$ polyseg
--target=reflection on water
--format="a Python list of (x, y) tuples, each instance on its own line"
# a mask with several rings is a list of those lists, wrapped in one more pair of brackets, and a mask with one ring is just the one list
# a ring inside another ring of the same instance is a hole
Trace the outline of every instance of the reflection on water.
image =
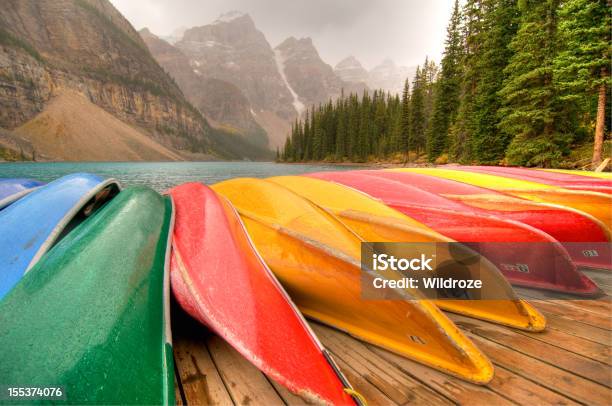
[(32, 178), (47, 182), (67, 174), (77, 172), (85, 172), (97, 174), (104, 177), (112, 177), (118, 179), (124, 186), (147, 185), (161, 192), (172, 186), (186, 182), (196, 181), (211, 184), (227, 179), (238, 177), (254, 177), (263, 178), (272, 176), (296, 174), (328, 170), (346, 170), (355, 168), (345, 166), (297, 164), (293, 165), (267, 162), (131, 162), (127, 163), (103, 162), (75, 162), (45, 163), (21, 162), (19, 163), (0, 163), (0, 178), (14, 178), (19, 177)]

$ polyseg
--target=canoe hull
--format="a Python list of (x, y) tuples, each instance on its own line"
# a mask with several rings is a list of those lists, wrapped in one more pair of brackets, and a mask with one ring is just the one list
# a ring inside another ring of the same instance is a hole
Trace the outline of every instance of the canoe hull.
[(112, 179), (104, 180), (94, 175), (82, 174), (76, 174), (63, 177), (39, 188), (11, 205), (0, 211), (0, 266), (4, 270), (0, 275), (0, 297), (1, 299), (53, 244), (77, 224), (91, 214), (101, 205), (117, 193), (119, 189), (118, 183)]
[(553, 172), (541, 171), (533, 169), (509, 167), (475, 166), (461, 166), (457, 167), (453, 166), (453, 169), (471, 172), (483, 173), (521, 180), (545, 184), (546, 185), (560, 187), (569, 189), (608, 193), (612, 193), (612, 181), (608, 180), (587, 177), (571, 174)]
[(490, 189), (512, 196), (518, 197), (536, 202), (551, 204), (560, 207), (565, 207), (589, 214), (601, 222), (606, 228), (608, 235), (612, 226), (612, 196), (603, 193), (575, 190), (567, 190), (534, 182), (507, 178), (500, 176), (465, 171), (433, 168), (407, 168), (405, 169), (394, 169), (393, 171), (416, 173), (430, 175)]
[[(603, 269), (612, 269), (610, 258), (610, 234), (604, 224), (588, 214), (562, 207), (543, 204), (513, 197), (491, 190), (443, 178), (414, 173), (391, 171), (368, 171), (364, 174), (391, 180), (413, 188), (417, 191), (424, 191), (435, 195), (439, 199), (435, 201), (436, 207), (442, 207), (463, 212), (494, 216), (528, 225), (542, 231), (561, 243), (568, 252), (576, 266)], [(600, 255), (596, 257), (587, 257), (582, 253), (597, 249)]]
[(176, 211), (171, 268), (172, 289), (177, 300), (187, 312), (226, 340), (262, 371), (295, 393), (314, 401), (332, 404), (354, 404), (351, 398), (344, 390), (346, 378), (337, 375), (332, 366), (328, 362), (318, 341), (291, 301), (253, 247), (236, 212), (228, 202), (203, 184), (191, 183), (173, 188), (168, 192), (174, 201)]
[(0, 336), (0, 382), (27, 383), (31, 386), (64, 386), (68, 403), (77, 404), (174, 404), (174, 382), (166, 275), (168, 247), (172, 215), (172, 203), (149, 188), (133, 188), (122, 192), (94, 216), (81, 224), (48, 252), (0, 303), (0, 322), (3, 327)]
[(215, 191), (229, 199), (237, 209), (258, 251), (303, 313), (307, 316), (347, 332), (354, 336), (445, 372), (476, 383), (487, 383), (492, 377), (493, 370), (489, 361), (434, 304), (426, 300), (363, 300), (361, 296), (360, 240), (332, 217), (303, 199), (271, 182), (255, 179), (234, 179), (211, 186)]
[[(368, 195), (339, 184), (319, 179), (314, 176), (286, 176), (270, 178), (270, 180), (292, 191), (333, 214), (339, 221), (365, 241), (372, 242), (403, 242), (426, 243), (427, 247), (435, 247), (436, 261), (440, 264), (453, 264), (451, 268), (445, 267), (444, 272), (436, 269), (434, 277), (449, 277), (447, 273), (459, 270), (469, 279), (481, 279), (486, 289), (478, 290), (479, 300), (452, 300), (445, 291), (431, 291), (438, 299), (433, 302), (440, 308), (497, 323), (532, 331), (541, 331), (545, 325), (544, 317), (528, 304), (519, 301), (509, 284), (496, 267), (483, 257), (476, 263), (466, 266), (455, 261), (454, 250), (467, 250), (467, 248), (438, 233), (415, 219), (392, 209)], [(499, 303), (495, 306), (485, 303), (485, 299), (496, 299)], [(416, 255), (423, 254), (418, 247)], [(399, 248), (390, 244), (389, 249)], [(397, 256), (407, 255), (399, 252)], [(474, 255), (478, 255), (475, 251), (470, 252)]]
[[(330, 180), (357, 189), (378, 199), (394, 209), (431, 227), (438, 232), (454, 240), (467, 243), (471, 247), (493, 263), (513, 285), (525, 286), (591, 296), (601, 294), (600, 289), (589, 279), (577, 270), (566, 250), (555, 240), (544, 232), (521, 223), (490, 215), (479, 214), (435, 207), (437, 203), (445, 203), (435, 196), (431, 196), (430, 203), (426, 200), (428, 196), (427, 192), (421, 192), (398, 182), (379, 177), (371, 176), (369, 172), (327, 172), (309, 175), (317, 178)], [(415, 203), (417, 192), (420, 200)]]
[(30, 179), (0, 179), (0, 210), (21, 198), (31, 192), (38, 187), (42, 186), (44, 183)]

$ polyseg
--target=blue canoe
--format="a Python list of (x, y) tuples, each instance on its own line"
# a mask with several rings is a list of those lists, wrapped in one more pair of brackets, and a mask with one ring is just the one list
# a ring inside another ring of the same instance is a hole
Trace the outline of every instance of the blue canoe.
[(43, 185), (45, 183), (30, 179), (18, 179), (0, 179), (0, 209), (4, 208), (37, 188)]
[(88, 174), (73, 174), (58, 179), (37, 189), (0, 211), (0, 300), (39, 259), (47, 251), (66, 233), (91, 214), (105, 202), (117, 194), (121, 186), (113, 179), (105, 180), (97, 176)]

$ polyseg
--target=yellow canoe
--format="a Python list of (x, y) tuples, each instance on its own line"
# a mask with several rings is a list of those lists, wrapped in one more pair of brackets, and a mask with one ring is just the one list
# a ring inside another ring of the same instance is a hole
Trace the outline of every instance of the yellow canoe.
[[(330, 213), (365, 241), (374, 242), (438, 242), (453, 243), (455, 242), (414, 219), (387, 206), (380, 201), (364, 193), (339, 184), (309, 177), (291, 176), (282, 176), (267, 179), (290, 190)], [(545, 326), (545, 318), (531, 305), (517, 297), (509, 283), (496, 267), (483, 257), (478, 264), (470, 266), (469, 271), (472, 279), (482, 279), (484, 287), (480, 293), (485, 297), (495, 298), (497, 300), (458, 300), (444, 299), (433, 301), (442, 309), (530, 331), (542, 331)], [(450, 252), (451, 245), (438, 244), (436, 250), (437, 262), (454, 261)]]
[(575, 190), (570, 190), (555, 186), (546, 185), (534, 182), (507, 178), (500, 176), (463, 171), (458, 170), (435, 168), (402, 168), (400, 169), (390, 169), (390, 171), (409, 172), (439, 177), (493, 190), (532, 201), (571, 208), (593, 216), (606, 226), (608, 234), (612, 225), (612, 195), (596, 192)]
[(612, 178), (612, 173), (608, 172), (597, 172), (591, 171), (575, 170), (553, 169), (538, 169), (541, 170), (551, 172), (564, 173), (574, 175), (579, 175), (587, 177), (591, 177), (595, 178), (611, 180)]
[(257, 249), (303, 313), (307, 316), (347, 332), (363, 340), (474, 383), (486, 383), (493, 377), (493, 368), (490, 362), (480, 351), (431, 301), (425, 300), (416, 292), (406, 300), (361, 300), (360, 239), (332, 216), (309, 202), (275, 183), (259, 179), (241, 178), (222, 182), (212, 186), (215, 191), (229, 199), (238, 211)]

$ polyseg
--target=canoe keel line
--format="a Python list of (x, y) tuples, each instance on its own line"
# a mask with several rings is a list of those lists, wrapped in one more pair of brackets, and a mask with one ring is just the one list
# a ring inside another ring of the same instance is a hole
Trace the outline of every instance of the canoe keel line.
[(98, 176), (86, 174), (73, 174), (58, 179), (37, 189), (4, 209), (0, 211), (0, 265), (3, 269), (0, 273), (0, 299), (16, 284), (23, 275), (29, 271), (52, 246), (119, 192), (120, 188), (117, 182), (113, 179), (104, 180)]
[(490, 362), (431, 301), (424, 299), (418, 291), (410, 292), (412, 300), (361, 300), (360, 239), (328, 213), (293, 193), (271, 182), (257, 179), (235, 179), (212, 185), (213, 190), (229, 199), (239, 212), (250, 235), (259, 252), (303, 313), (307, 316), (344, 331), (360, 339), (472, 382), (484, 384), (492, 378), (493, 370)]
[[(517, 221), (489, 214), (475, 212), (465, 211), (446, 198), (432, 195), (409, 184), (374, 174), (385, 174), (385, 172), (361, 171), (316, 173), (309, 176), (333, 182), (368, 193), (372, 198), (379, 199), (388, 206), (431, 227), (438, 232), (457, 241), (466, 243), (492, 262), (512, 284), (540, 288), (590, 296), (602, 294), (599, 288), (589, 279), (577, 270), (568, 254), (558, 241), (539, 229)], [(386, 172), (387, 176), (408, 175)], [(405, 242), (409, 236), (401, 237)]]
[[(442, 309), (530, 331), (541, 331), (545, 325), (545, 319), (528, 303), (518, 298), (506, 280), (495, 266), (482, 256), (476, 264), (467, 265), (459, 264), (454, 258), (454, 251), (464, 251), (463, 256), (479, 256), (476, 252), (440, 234), (423, 224), (392, 209), (368, 195), (342, 185), (310, 177), (284, 176), (271, 178), (269, 180), (303, 197), (309, 201), (327, 211), (363, 241), (374, 242), (407, 243), (428, 243), (429, 247), (435, 247), (438, 264), (445, 264), (446, 276), (457, 277), (459, 269), (468, 274), (467, 279), (480, 279), (486, 288), (477, 290), (479, 300), (454, 300), (454, 296), (450, 296), (447, 290), (435, 290), (439, 300), (435, 300), (435, 304)], [(433, 271), (441, 276), (442, 268)], [(406, 249), (409, 244), (403, 244)]]
[(168, 242), (172, 220), (172, 203), (151, 189), (139, 187), (126, 189), (91, 217), (81, 223), (47, 253), (21, 280), (0, 303), (0, 359), (0, 381), (32, 386), (65, 386), (66, 400), (74, 404), (174, 404), (174, 377), (167, 289)]
[(35, 190), (37, 188), (43, 185), (43, 183), (32, 179), (6, 179), (4, 180), (0, 180), (0, 210), (16, 201)]
[[(328, 404), (355, 404), (348, 392), (353, 393), (353, 389), (323, 348), (276, 279), (255, 250), (237, 213), (229, 203), (209, 188), (200, 183), (190, 183), (173, 188), (168, 192), (174, 200), (177, 210), (177, 218), (171, 267), (172, 288), (179, 303), (190, 314), (222, 337), (258, 368), (293, 392), (313, 402)], [(292, 343), (291, 350), (281, 353), (277, 350), (286, 342)]]

